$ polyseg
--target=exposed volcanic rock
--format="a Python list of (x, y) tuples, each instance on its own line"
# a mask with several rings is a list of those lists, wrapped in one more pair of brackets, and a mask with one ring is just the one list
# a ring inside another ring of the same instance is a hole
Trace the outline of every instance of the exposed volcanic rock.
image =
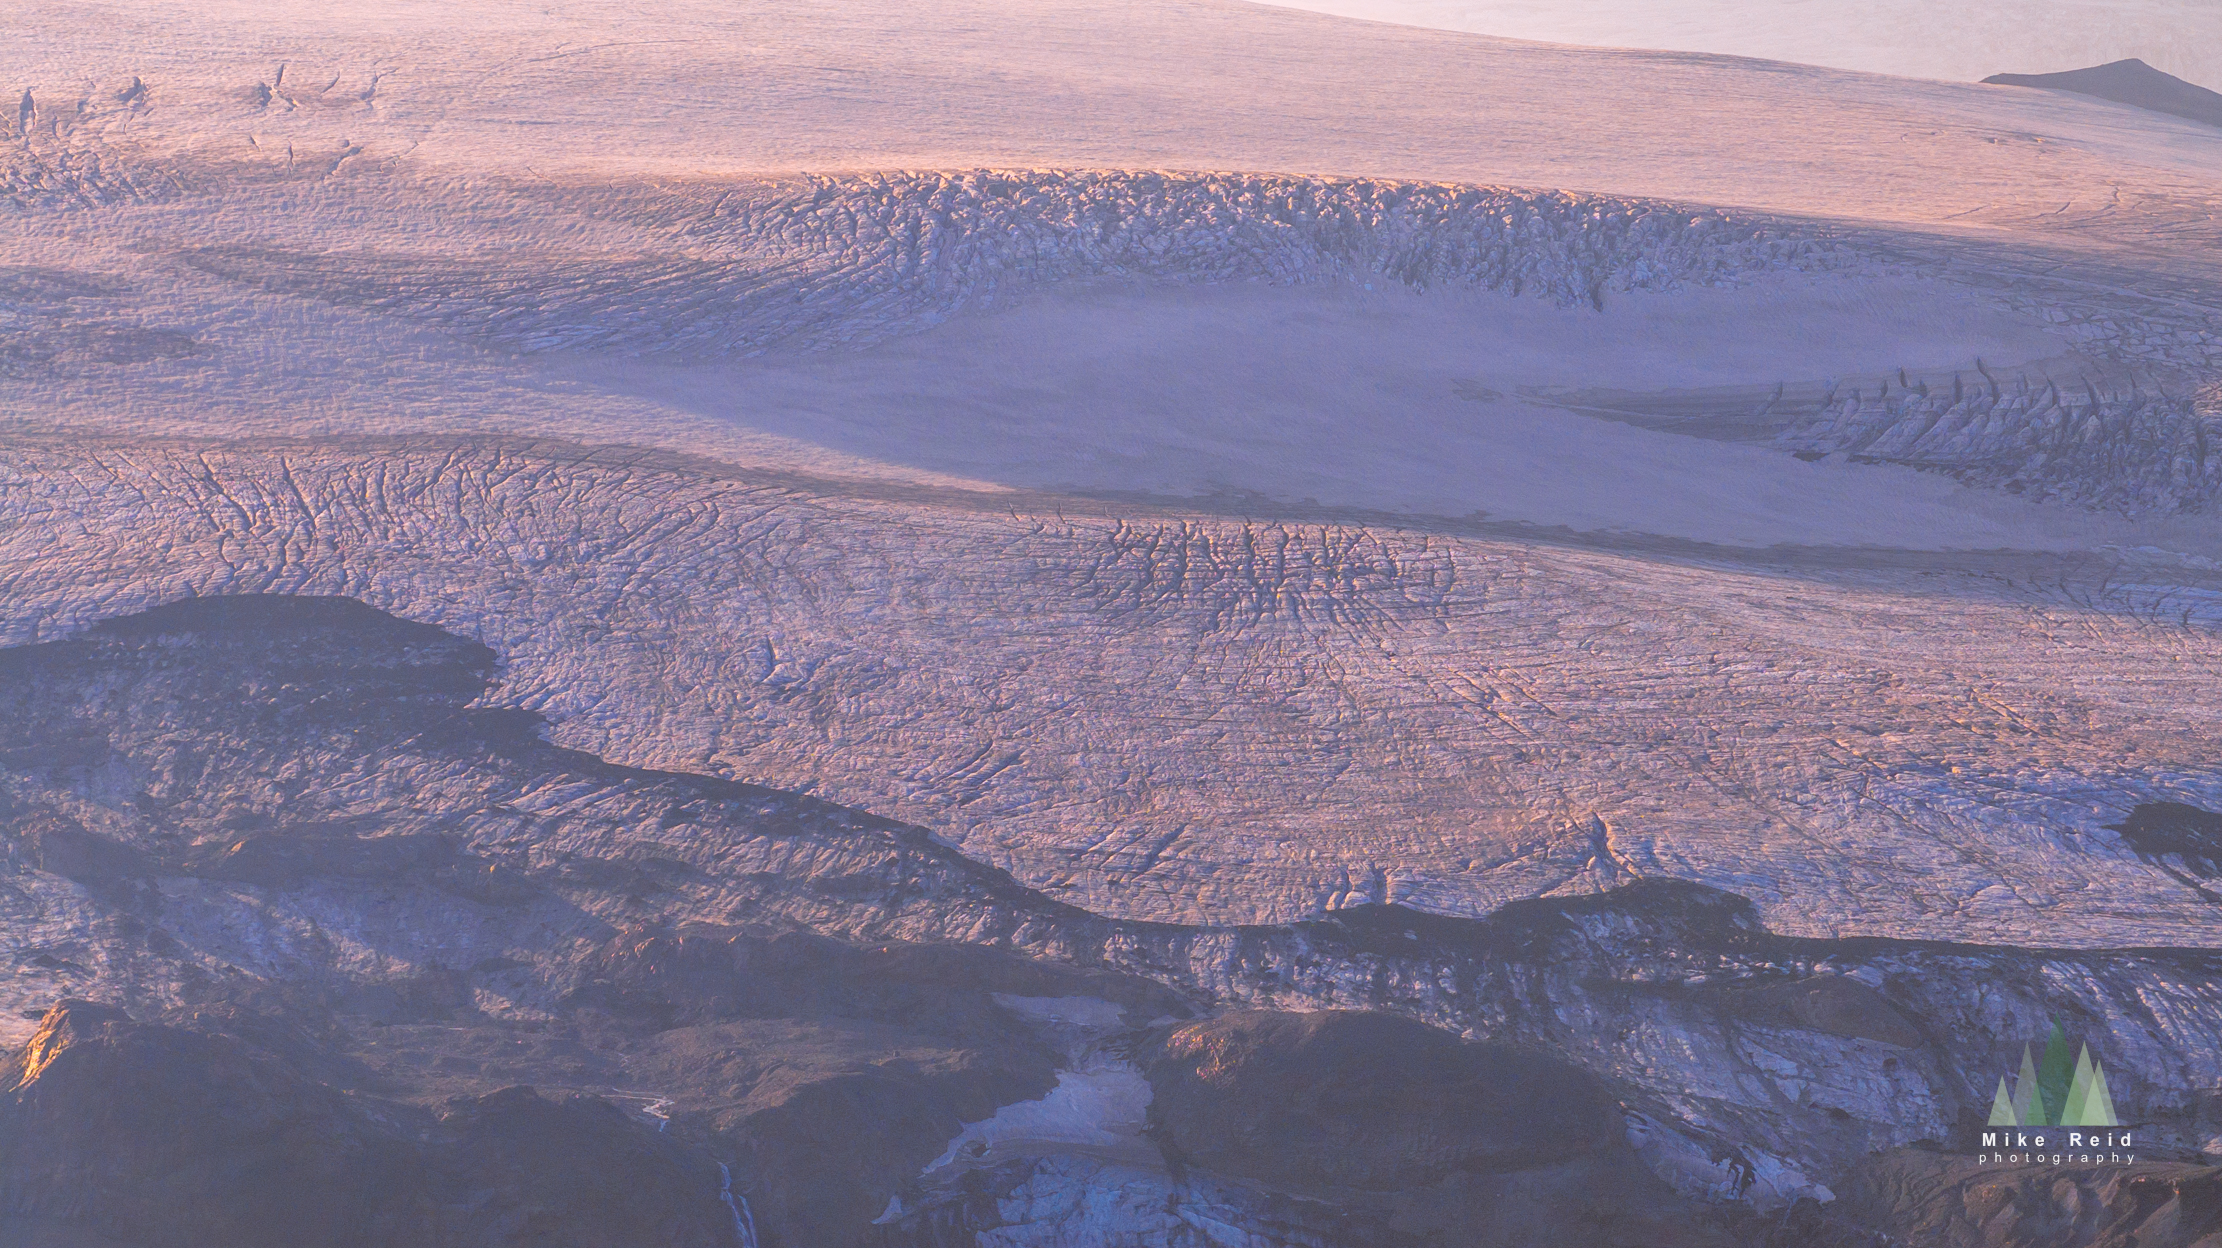
[(2211, 1248), (2222, 1243), (2222, 1168), (2163, 1162), (2079, 1164), (2072, 1160), (1979, 1165), (1967, 1158), (1946, 1158), (1919, 1149), (1885, 1153), (1861, 1165), (1840, 1197), (1845, 1213), (1890, 1227), (1902, 1243), (1931, 1248)]
[(1127, 1243), (1158, 1248), (1219, 1248), (1231, 1227), (1253, 1237), (1242, 1242), (1279, 1248), (1564, 1248), (1882, 1248), (1887, 1241), (1871, 1230), (1829, 1216), (1808, 1201), (1781, 1215), (1761, 1216), (1731, 1207), (1697, 1205), (1664, 1190), (1639, 1172), (1564, 1165), (1443, 1186), (1423, 1193), (1346, 1193), (1339, 1203), (1303, 1197), (1187, 1166), (1164, 1171), (1118, 1166), (1087, 1157), (1065, 1155), (1019, 1161), (966, 1175), (960, 1185), (891, 1226), (884, 1242), (892, 1248), (973, 1248), (984, 1243), (1041, 1245)]
[[(733, 1243), (734, 1216), (718, 1197), (725, 1161), (762, 1243), (826, 1245), (870, 1241), (872, 1218), (966, 1122), (1046, 1090), (1055, 1055), (991, 996), (1095, 990), (1177, 1010), (1179, 1004), (1155, 986), (1034, 965), (970, 947), (860, 949), (795, 934), (768, 941), (697, 935), (621, 940), (592, 959), (611, 978), (591, 980), (551, 1026), (506, 1027), (453, 1000), (371, 1001), (389, 1020), (330, 1011), (314, 995), (269, 991), (139, 1024), (115, 1008), (75, 1000), (56, 1007), (5, 1072), (16, 1097), (0, 1106), (0, 1143), (31, 1243), (76, 1243), (97, 1233), (128, 1243), (292, 1243), (303, 1227), (314, 1244), (634, 1243), (660, 1225), (632, 1204), (680, 1195), (673, 1218), (694, 1205), (713, 1211), (701, 1238), (683, 1219), (655, 1243)], [(143, 1228), (169, 1203), (186, 1207), (170, 1240)]]
[(673, 1121), (730, 1161), (769, 1244), (840, 1245), (871, 1237), (870, 1222), (965, 1125), (1050, 1090), (1060, 1053), (998, 1002), (1002, 998), (1091, 997), (1120, 1003), (1140, 1020), (1190, 1012), (1180, 997), (1151, 982), (1028, 961), (992, 950), (958, 945), (850, 945), (798, 933), (766, 938), (696, 931), (682, 935), (622, 938), (591, 958), (592, 978), (563, 1001), (562, 1013), (618, 1058), (630, 1086), (656, 1088), (673, 1102)]
[[(1873, 1152), (1924, 1140), (1968, 1150), (1997, 1078), (2056, 1017), (2087, 1039), (2112, 1076), (2115, 1101), (2165, 1156), (2196, 1158), (2222, 1140), (2200, 1098), (2222, 1084), (2218, 954), (2202, 950), (2025, 951), (1931, 942), (1795, 938), (1769, 932), (1745, 898), (1674, 880), (1640, 880), (1596, 896), (1524, 900), (1474, 920), (1373, 903), (1292, 925), (1218, 928), (1112, 921), (1050, 899), (908, 827), (814, 799), (707, 777), (626, 768), (546, 743), (532, 714), (486, 704), (497, 658), (487, 647), (347, 601), (268, 597), (186, 601), (0, 656), (0, 903), (12, 927), (13, 1008), (38, 1015), (58, 996), (94, 997), (207, 1046), (223, 1034), (305, 1072), (285, 1096), (428, 1115), (520, 1085), (616, 1100), (706, 1165), (725, 1163), (767, 1246), (1004, 1229), (1086, 1236), (1113, 1207), (1213, 1209), (1333, 1244), (1489, 1223), (1507, 1244), (1533, 1232), (1652, 1244), (1740, 1230), (1697, 1214), (1741, 1209), (1821, 1244), (1844, 1220), (1801, 1215)], [(1076, 1054), (1013, 1003), (1076, 997), (1094, 1001), (1134, 1037), (1203, 1010), (1369, 1010), (1400, 1018), (1242, 1014), (1186, 1033), (1196, 1049), (1246, 1054), (1234, 1097), (1164, 1072), (1170, 1164), (1049, 1147), (927, 1180), (922, 1173), (970, 1125), (1050, 1093)], [(1275, 1153), (1249, 1113), (1348, 1150)], [(1366, 1097), (1305, 1082), (1382, 1047), (1396, 1065), (1353, 1068)], [(1486, 1111), (1493, 1094), (1516, 1106), (1565, 1101), (1554, 1118)], [(1621, 1197), (1681, 1222), (1609, 1222)], [(1433, 1184), (1364, 1194), (1401, 1165)]]
[(1601, 1248), (1862, 1248), (1882, 1242), (1873, 1231), (1825, 1213), (1811, 1200), (1768, 1215), (1680, 1194), (1650, 1173), (1630, 1148), (1620, 1109), (1599, 1081), (1548, 1057), (1496, 1045), (1467, 1044), (1439, 1030), (1375, 1013), (1242, 1011), (1154, 1032), (1135, 1052), (1153, 1082), (1150, 1132), (1168, 1162), (1161, 1170), (1067, 1155), (1023, 1159), (966, 1174), (900, 1218), (888, 1242), (942, 1248), (983, 1243), (1133, 1242), (1191, 1248), (1219, 1242), (1212, 1228), (1238, 1226), (1264, 1243), (1319, 1248), (1582, 1245)]
[(1466, 1044), (1442, 1031), (1379, 1013), (1332, 1010), (1298, 1014), (1247, 1010), (1179, 1026), (1156, 1040), (1144, 1054), (1153, 1087), (1152, 1126), (1168, 1157), (1365, 1212), (1417, 1242), (1448, 1244), (1576, 1237), (1595, 1245), (1732, 1243), (1745, 1239), (1693, 1216), (1694, 1207), (1647, 1171), (1630, 1148), (1620, 1106), (1598, 1080), (1560, 1061), (1503, 1045)]
[(110, 1007), (67, 1001), (50, 1011), (38, 1035), (0, 1068), (0, 1241), (15, 1245), (202, 1245), (437, 1246), (441, 1248), (521, 1243), (607, 1248), (650, 1242), (692, 1248), (724, 1248), (734, 1237), (713, 1164), (634, 1122), (606, 1101), (568, 1098), (550, 1101), (521, 1086), (428, 1109), (356, 1098), (318, 1080), (288, 1057), (223, 1030), (141, 1024)]
[(2126, 820), (2112, 827), (2121, 833), (2125, 845), (2147, 860), (2161, 865), (2181, 879), (2190, 876), (2211, 880), (2222, 874), (2222, 815), (2183, 802), (2153, 802), (2135, 806)]
[(1710, 1155), (1684, 1166), (1643, 1146), (1655, 1166), (1735, 1190), (1757, 1166), (1756, 1195), (1786, 1202), (1800, 1190), (1795, 1180), (1775, 1190), (1756, 1149), (1790, 1158), (1823, 1185), (1872, 1151), (1927, 1140), (1971, 1150), (1997, 1080), (2056, 1019), (2088, 1039), (2133, 1100), (2123, 1115), (2167, 1129), (2179, 1156), (2222, 1150), (2195, 1122), (2203, 1090), (2222, 1085), (2211, 1037), (2222, 1037), (2222, 1002), (2209, 986), (2222, 961), (2209, 950), (2045, 951), (1871, 939), (1823, 942), (1768, 933), (1742, 898), (1665, 881), (1644, 881), (1595, 899), (1543, 899), (1512, 904), (1479, 923), (1375, 905), (1280, 929), (1248, 928), (1220, 998), (1302, 1008), (1392, 1009), (1459, 1032), (1542, 1046), (1612, 1080), (1620, 1101), (1644, 1115), (1705, 1124)]
[(2082, 94), (2222, 127), (2222, 94), (2186, 81), (2147, 65), (2140, 59), (2132, 58), (2083, 69), (2038, 75), (1998, 74), (1983, 79), (1984, 83), (2060, 90)]
[(1729, 986), (1712, 996), (1712, 1003), (1726, 1015), (1760, 1025), (1803, 1029), (1851, 1039), (1868, 1040), (1891, 1048), (1916, 1049), (1926, 1043), (1921, 1031), (1878, 992), (1861, 981), (1841, 976), (1822, 977)]
[(1450, 1175), (1525, 1169), (1622, 1149), (1625, 1137), (1617, 1103), (1593, 1078), (1562, 1063), (1504, 1046), (1462, 1044), (1444, 1032), (1391, 1016), (1360, 1011), (1323, 1011), (1299, 1014), (1251, 1011), (1185, 1024), (1164, 1037), (1149, 1055), (1153, 1125), (1168, 1148), (1206, 1168), (1298, 1189), (1351, 1188), (1377, 1190), (1432, 1186)]
[[(713, 779), (623, 768), (543, 743), (536, 715), (471, 705), (492, 678), (496, 658), (486, 647), (343, 600), (262, 596), (191, 600), (94, 630), (83, 639), (9, 651), (0, 661), (1, 747), (8, 751), (11, 851), (111, 902), (141, 907), (173, 924), (199, 913), (214, 926), (169, 949), (173, 970), (135, 981), (159, 1005), (221, 963), (342, 983), (490, 964), (532, 940), (603, 941), (655, 917), (821, 923), (869, 936), (1018, 924), (1032, 914), (1080, 919), (912, 830), (807, 798)], [(561, 981), (507, 987), (509, 1010), (546, 1010), (611, 966), (581, 958)], [(239, 945), (218, 915), (241, 905), (289, 932), (285, 940)], [(327, 923), (357, 924), (343, 949), (326, 948)], [(807, 899), (763, 884), (784, 875), (809, 882)], [(671, 965), (626, 974), (685, 974), (684, 957)], [(794, 899), (803, 911), (783, 917), (774, 898)]]
[[(152, 1015), (232, 1000), (326, 1021), (369, 1089), (426, 1103), (527, 1083), (630, 1093), (630, 1106), (673, 1102), (758, 1199), (766, 1242), (833, 1244), (856, 1232), (968, 1121), (1047, 1088), (1056, 1053), (994, 1003), (993, 993), (1046, 997), (1082, 992), (1131, 1004), (1145, 1018), (1188, 1012), (1177, 995), (1148, 982), (1045, 965), (980, 948), (884, 944), (891, 934), (992, 936), (1076, 916), (908, 830), (807, 799), (719, 781), (616, 768), (539, 741), (531, 715), (469, 706), (496, 667), (487, 648), (344, 601), (267, 597), (191, 601), (2, 659), (8, 844), (32, 889), (5, 895), (29, 923), (72, 933), (29, 956), (28, 972), (97, 990)], [(809, 925), (884, 940), (865, 949), (808, 934)]]

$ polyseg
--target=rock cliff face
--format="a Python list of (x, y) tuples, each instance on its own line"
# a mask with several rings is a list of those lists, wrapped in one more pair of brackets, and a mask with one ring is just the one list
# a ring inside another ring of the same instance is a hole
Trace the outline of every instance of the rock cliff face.
[(2222, 94), (2191, 83), (2132, 58), (2077, 70), (2044, 74), (1996, 74), (1982, 80), (1987, 84), (2017, 86), (2074, 92), (2222, 127)]
[(1322, 1011), (1298, 1015), (1243, 1011), (1177, 1028), (1152, 1047), (1146, 1066), (1155, 1091), (1153, 1125), (1167, 1149), (1205, 1168), (1296, 1190), (1353, 1189), (1376, 1191), (1433, 1186), (1452, 1174), (1481, 1174), (1546, 1166), (1613, 1152), (1624, 1142), (1618, 1107), (1598, 1084), (1561, 1065), (1515, 1049), (1460, 1043), (1448, 1035), (1401, 1019), (1367, 1012)]
[(2008, 1246), (2186, 1244), (2206, 1248), (2222, 1237), (2222, 1171), (2213, 1166), (2162, 1162), (2135, 1166), (2038, 1163), (1978, 1165), (1964, 1158), (1943, 1158), (1919, 1150), (1883, 1154), (1862, 1165), (1839, 1203), (1848, 1216), (1889, 1219), (1903, 1242), (1957, 1248), (2004, 1248)]
[(732, 1216), (718, 1196), (718, 1171), (705, 1158), (638, 1124), (605, 1100), (542, 1097), (523, 1087), (426, 1106), (366, 1098), (326, 1081), (350, 1065), (281, 1022), (253, 1015), (200, 1012), (173, 1026), (134, 1022), (116, 1008), (67, 1000), (49, 1011), (37, 1035), (0, 1070), (0, 1198), (7, 1210), (0, 1237), (10, 1244), (467, 1245), (527, 1242), (617, 1248), (647, 1242), (706, 1248), (733, 1243)]
[[(233, 1193), (169, 1224), (189, 1240), (326, 1217), (373, 1242), (509, 1243), (531, 1224), (561, 1243), (602, 1244), (633, 1207), (566, 1169), (642, 1175), (626, 1192), (657, 1201), (675, 1242), (747, 1232), (765, 1243), (1087, 1243), (1114, 1223), (1151, 1244), (1187, 1244), (1228, 1225), (1257, 1243), (1677, 1243), (1846, 1242), (1939, 1218), (1996, 1079), (2053, 1017), (2090, 1037), (2153, 1164), (2215, 1151), (2213, 1105), (2182, 1090), (2222, 1087), (2215, 955), (2204, 951), (2041, 952), (1904, 941), (1778, 937), (1732, 894), (1661, 880), (1459, 920), (1376, 903), (1296, 925), (1215, 928), (1110, 920), (1052, 900), (912, 829), (803, 797), (706, 777), (624, 768), (544, 742), (531, 715), (482, 700), (499, 658), (484, 646), (342, 600), (265, 596), (190, 600), (0, 655), (8, 919), (36, 938), (15, 952), (15, 1008), (42, 1021), (12, 1062), (0, 1122), (21, 1243), (127, 1242), (175, 1190)], [(2131, 827), (2145, 849), (2196, 873), (2201, 812), (2142, 810)], [(1145, 1079), (1148, 1123), (1122, 1128), (1088, 1089)], [(977, 1153), (961, 1145), (987, 1119), (1009, 1122)], [(266, 1191), (262, 1157), (301, 1173)]]

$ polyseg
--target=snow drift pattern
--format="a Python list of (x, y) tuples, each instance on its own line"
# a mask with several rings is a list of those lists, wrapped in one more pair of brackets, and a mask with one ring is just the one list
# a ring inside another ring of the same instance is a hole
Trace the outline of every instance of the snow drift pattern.
[(90, 206), (153, 198), (177, 188), (175, 177), (163, 171), (122, 160), (97, 138), (101, 123), (136, 116), (148, 107), (146, 86), (135, 77), (128, 84), (103, 86), (65, 104), (40, 100), (28, 89), (17, 97), (0, 99), (0, 207)]

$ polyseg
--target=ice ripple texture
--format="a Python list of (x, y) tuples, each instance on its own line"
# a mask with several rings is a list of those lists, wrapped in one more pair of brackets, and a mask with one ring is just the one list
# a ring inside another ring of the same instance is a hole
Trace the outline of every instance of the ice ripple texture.
[(1518, 897), (1599, 891), (1639, 878), (1691, 879), (1752, 897), (1777, 928), (1811, 936), (1890, 935), (2079, 946), (2212, 944), (2212, 905), (2127, 847), (2113, 827), (2138, 802), (2222, 803), (2211, 747), (2222, 651), (2210, 627), (2214, 587), (2183, 563), (2003, 555), (1948, 574), (1935, 566), (1705, 566), (1382, 524), (1124, 516), (1064, 499), (899, 492), (883, 499), (671, 458), (553, 446), (378, 443), (226, 449), (182, 443), (65, 443), (14, 447), (0, 472), (0, 597), (12, 604), (8, 643), (64, 636), (96, 620), (188, 596), (241, 593), (343, 594), (489, 642), (508, 658), (502, 698), (547, 714), (559, 742), (619, 760), (800, 789), (924, 826), (1058, 898), (1117, 916), (1198, 921), (1282, 921), (1371, 900), (1475, 916)]

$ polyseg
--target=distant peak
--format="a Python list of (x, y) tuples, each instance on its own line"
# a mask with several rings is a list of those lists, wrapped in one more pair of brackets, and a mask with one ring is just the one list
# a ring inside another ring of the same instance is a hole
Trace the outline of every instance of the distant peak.
[(2222, 95), (2154, 68), (2139, 59), (2131, 58), (2077, 70), (2038, 75), (2000, 74), (1983, 79), (1984, 84), (2029, 87), (2072, 92), (2222, 127)]

